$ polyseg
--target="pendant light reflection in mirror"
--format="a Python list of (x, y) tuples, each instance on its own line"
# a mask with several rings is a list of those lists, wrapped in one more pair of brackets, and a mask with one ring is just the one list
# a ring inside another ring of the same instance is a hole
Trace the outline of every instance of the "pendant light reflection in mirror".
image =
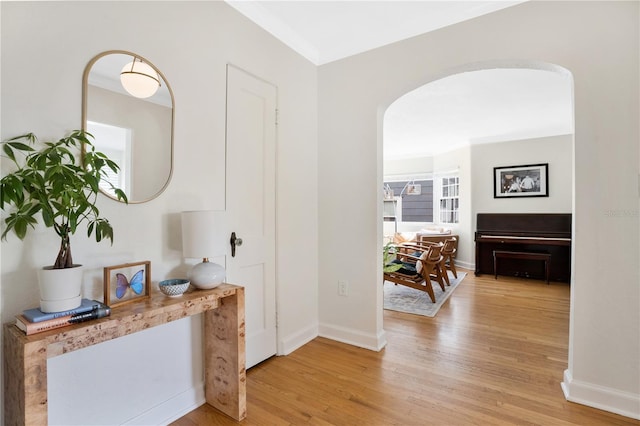
[(128, 93), (135, 97), (144, 99), (154, 95), (158, 90), (161, 85), (159, 77), (155, 70), (149, 65), (144, 62), (140, 59), (134, 57), (132, 61), (124, 66), (120, 74), (120, 80), (123, 87)]
[[(173, 168), (173, 148), (174, 100), (172, 91), (165, 77), (151, 62), (137, 54), (125, 51), (108, 51), (97, 55), (88, 64), (83, 75), (83, 99), (82, 118), (83, 128), (94, 136), (93, 142), (98, 150), (106, 154), (119, 165), (120, 171), (107, 177), (110, 182), (127, 194), (130, 203), (142, 203), (159, 196), (169, 183)], [(116, 199), (106, 183), (100, 190), (112, 199)]]

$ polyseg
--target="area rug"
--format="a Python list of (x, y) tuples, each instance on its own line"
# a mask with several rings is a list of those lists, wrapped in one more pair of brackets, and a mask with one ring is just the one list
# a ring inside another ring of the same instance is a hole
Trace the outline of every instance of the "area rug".
[(465, 277), (467, 273), (458, 272), (458, 278), (454, 278), (449, 272), (450, 286), (445, 286), (444, 293), (436, 282), (432, 282), (436, 299), (436, 303), (432, 302), (428, 294), (425, 292), (401, 285), (397, 285), (389, 281), (385, 281), (384, 286), (384, 309), (426, 316), (431, 317), (435, 316), (442, 305), (449, 297)]

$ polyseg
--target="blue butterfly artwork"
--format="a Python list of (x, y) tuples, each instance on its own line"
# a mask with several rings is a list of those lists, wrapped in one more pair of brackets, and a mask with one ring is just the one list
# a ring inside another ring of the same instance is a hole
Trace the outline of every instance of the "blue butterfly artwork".
[(142, 293), (144, 288), (144, 270), (141, 269), (133, 275), (130, 281), (128, 280), (126, 276), (120, 273), (116, 274), (117, 285), (116, 290), (116, 295), (119, 300), (126, 294), (128, 288), (132, 289), (134, 293), (138, 294), (138, 295)]

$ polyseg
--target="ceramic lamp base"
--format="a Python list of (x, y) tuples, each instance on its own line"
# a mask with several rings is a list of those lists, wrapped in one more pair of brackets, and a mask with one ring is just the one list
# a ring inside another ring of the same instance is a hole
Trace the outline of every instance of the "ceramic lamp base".
[(188, 278), (193, 286), (199, 289), (212, 289), (223, 283), (226, 276), (226, 270), (220, 265), (207, 261), (195, 265), (189, 273)]

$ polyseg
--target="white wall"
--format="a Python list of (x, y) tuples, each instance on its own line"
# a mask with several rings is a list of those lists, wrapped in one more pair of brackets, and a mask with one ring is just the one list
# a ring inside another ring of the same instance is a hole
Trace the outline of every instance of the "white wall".
[[(511, 141), (499, 143), (472, 145), (471, 150), (471, 174), (473, 182), (473, 218), (474, 228), (477, 213), (572, 213), (573, 172), (573, 135), (560, 135), (549, 137)], [(549, 197), (513, 198), (494, 198), (493, 179), (494, 167), (512, 166), (548, 163), (548, 179)]]
[[(640, 418), (640, 364), (639, 248), (638, 181), (639, 162), (638, 105), (639, 8), (638, 2), (541, 2), (533, 1), (319, 67), (319, 144), (320, 265), (331, 265), (320, 270), (320, 334), (372, 348), (386, 344), (382, 320), (381, 249), (382, 168), (382, 119), (385, 108), (400, 96), (431, 81), (456, 72), (506, 65), (539, 67), (551, 63), (571, 71), (575, 84), (574, 225), (574, 262), (568, 368), (564, 383), (567, 398)], [(350, 280), (350, 296), (337, 296), (338, 279)], [(337, 195), (335, 188), (348, 181), (360, 191)], [(359, 257), (345, 256), (335, 245), (358, 247)], [(602, 291), (601, 279), (607, 276), (607, 292)]]
[[(88, 61), (100, 52), (117, 48), (138, 53), (152, 61), (165, 75), (175, 94), (175, 167), (171, 183), (163, 194), (151, 202), (126, 206), (101, 196), (99, 207), (115, 228), (115, 244), (88, 242), (83, 231), (77, 232), (72, 241), (75, 260), (85, 265), (84, 296), (100, 298), (102, 267), (129, 261), (151, 259), (153, 283), (167, 277), (184, 276), (188, 268), (181, 258), (179, 211), (224, 208), (226, 63), (232, 63), (278, 86), (279, 120), (277, 166), (277, 229), (278, 346), (281, 353), (289, 352), (317, 334), (317, 74), (315, 67), (222, 2), (1, 2), (2, 24), (1, 105), (2, 139), (31, 131), (43, 138), (59, 138), (72, 129), (81, 128), (81, 76)], [(201, 322), (199, 318), (182, 321), (51, 360), (49, 377), (61, 380), (49, 407), (52, 424), (85, 423), (94, 412), (103, 424), (138, 423), (157, 424), (180, 415), (202, 399)], [(7, 322), (24, 309), (39, 304), (35, 270), (54, 261), (57, 243), (50, 230), (38, 230), (22, 244), (13, 236), (2, 242), (2, 321)], [(93, 392), (82, 392), (84, 388), (99, 388), (99, 397)]]
[(432, 173), (434, 169), (434, 157), (417, 157), (415, 158), (394, 159), (392, 160), (384, 159), (384, 176), (426, 173)]

